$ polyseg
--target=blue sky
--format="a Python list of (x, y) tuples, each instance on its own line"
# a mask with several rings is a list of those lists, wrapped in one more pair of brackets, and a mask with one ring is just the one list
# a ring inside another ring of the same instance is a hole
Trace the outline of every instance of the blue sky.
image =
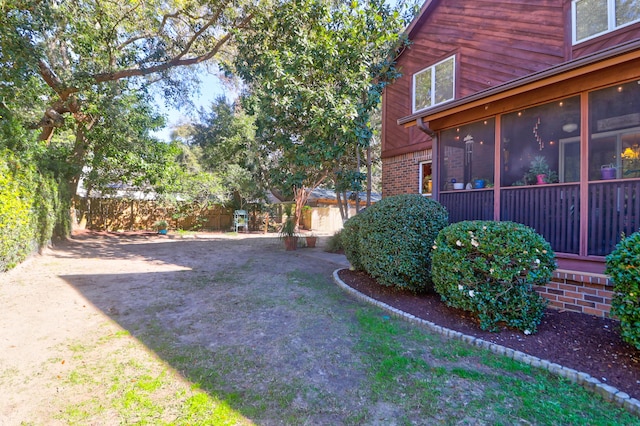
[(165, 141), (170, 141), (170, 134), (173, 127), (182, 123), (189, 122), (197, 120), (198, 116), (197, 111), (202, 107), (208, 109), (217, 96), (226, 95), (228, 99), (233, 99), (238, 95), (224, 86), (217, 76), (209, 73), (204, 73), (201, 77), (200, 93), (193, 93), (191, 99), (194, 104), (195, 108), (193, 109), (185, 107), (179, 109), (167, 107), (159, 97), (156, 97), (156, 103), (159, 109), (167, 118), (167, 126), (159, 132), (151, 133), (155, 136)]

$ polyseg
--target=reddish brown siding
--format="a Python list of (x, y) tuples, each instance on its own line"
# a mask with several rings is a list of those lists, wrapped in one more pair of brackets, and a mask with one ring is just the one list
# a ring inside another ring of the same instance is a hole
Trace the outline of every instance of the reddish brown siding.
[(576, 45), (573, 49), (573, 60), (581, 57), (613, 47), (638, 39), (640, 30), (640, 22), (620, 29), (588, 41)]
[(451, 55), (456, 54), (457, 98), (463, 97), (563, 62), (565, 58), (565, 30), (566, 0), (547, 0), (532, 2), (528, 0), (479, 0), (471, 2), (462, 2), (454, 0), (432, 1), (432, 6), (421, 22), (413, 27), (410, 37), (413, 44), (400, 58), (398, 64), (403, 73), (402, 77), (386, 89), (384, 102), (385, 116), (383, 123), (383, 158), (426, 148), (425, 135), (418, 131), (413, 133), (397, 125), (397, 119), (411, 114), (411, 87), (413, 74)]

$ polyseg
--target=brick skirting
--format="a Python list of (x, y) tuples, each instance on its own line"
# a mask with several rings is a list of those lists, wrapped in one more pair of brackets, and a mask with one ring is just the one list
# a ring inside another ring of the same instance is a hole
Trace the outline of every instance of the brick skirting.
[(589, 274), (572, 271), (560, 270), (556, 270), (550, 282), (545, 286), (536, 286), (535, 290), (544, 297), (550, 301), (550, 307), (554, 309), (572, 311), (602, 317), (610, 317), (611, 301), (613, 294), (613, 283), (609, 280), (607, 276), (599, 274)]

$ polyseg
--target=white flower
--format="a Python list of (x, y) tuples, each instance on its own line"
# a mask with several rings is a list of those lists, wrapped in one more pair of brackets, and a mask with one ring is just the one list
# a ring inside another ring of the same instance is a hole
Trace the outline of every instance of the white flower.
[(535, 261), (536, 264), (540, 264), (541, 263), (540, 259), (536, 258)]
[(457, 240), (456, 243), (457, 246), (461, 247), (463, 244), (460, 240)]
[(472, 297), (474, 297), (475, 293), (474, 290), (470, 290), (469, 292), (469, 296)]
[(436, 250), (437, 248), (436, 244), (435, 246), (434, 244), (432, 247), (433, 250)]
[(531, 333), (531, 331), (527, 329), (525, 331), (524, 329), (524, 334), (526, 335), (530, 335)]
[(458, 285), (458, 289), (461, 291), (465, 290), (463, 289), (465, 288), (461, 285)]
[(491, 267), (489, 271), (491, 275), (492, 274), (493, 274), (495, 270), (492, 268)]
[(473, 239), (471, 241), (471, 245), (475, 247), (478, 247), (479, 246), (479, 242), (477, 240)]
[(482, 227), (483, 230), (487, 230), (487, 227), (485, 226)]
[(528, 250), (527, 252), (526, 250), (522, 253), (526, 255), (527, 253), (528, 255)]

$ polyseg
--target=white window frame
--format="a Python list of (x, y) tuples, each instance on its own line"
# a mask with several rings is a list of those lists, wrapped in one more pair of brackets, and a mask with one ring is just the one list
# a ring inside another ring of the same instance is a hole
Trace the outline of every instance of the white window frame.
[(613, 31), (640, 22), (640, 18), (629, 22), (619, 26), (616, 26), (616, 19), (615, 0), (607, 0), (607, 14), (608, 28), (603, 31), (577, 41), (577, 18), (576, 20), (577, 3), (586, 0), (572, 0), (571, 6), (572, 26), (572, 44), (574, 45), (596, 38)]
[(423, 192), (423, 181), (425, 177), (423, 174), (424, 165), (429, 164), (431, 164), (430, 165), (432, 169), (432, 186), (433, 184), (433, 163), (432, 159), (427, 161), (423, 161), (419, 163), (419, 192), (421, 195), (429, 197), (432, 196), (432, 192)]
[[(456, 63), (456, 55), (452, 55), (436, 63), (417, 72), (413, 75), (412, 88), (412, 111), (413, 113), (427, 109), (450, 101), (455, 99)], [(419, 108), (416, 107), (416, 77), (425, 72), (431, 70), (431, 87), (435, 89), (436, 81), (436, 67), (441, 64), (449, 60), (453, 60), (452, 74), (452, 98), (436, 103), (434, 102), (435, 94), (435, 90), (432, 90), (431, 97), (431, 101), (429, 105)]]

